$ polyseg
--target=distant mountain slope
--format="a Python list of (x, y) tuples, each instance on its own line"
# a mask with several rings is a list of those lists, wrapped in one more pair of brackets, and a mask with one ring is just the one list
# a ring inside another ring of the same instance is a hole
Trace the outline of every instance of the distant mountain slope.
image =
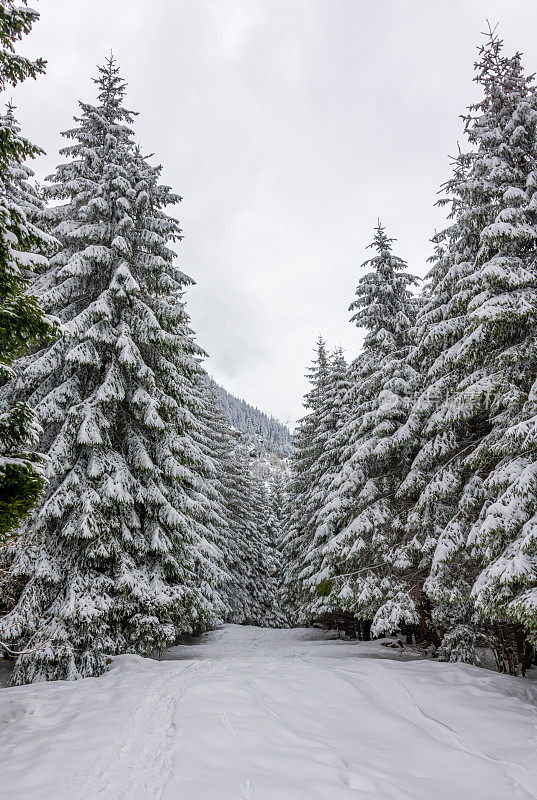
[(241, 433), (244, 442), (250, 450), (252, 455), (260, 456), (272, 453), (284, 458), (290, 455), (292, 438), (289, 429), (281, 422), (252, 406), (245, 401), (235, 397), (211, 379), (211, 385), (218, 402), (230, 425)]

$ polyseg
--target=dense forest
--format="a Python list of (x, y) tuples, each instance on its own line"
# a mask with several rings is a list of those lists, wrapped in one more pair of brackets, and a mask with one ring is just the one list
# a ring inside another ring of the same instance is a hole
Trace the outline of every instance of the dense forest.
[(217, 403), (224, 414), (226, 420), (231, 427), (242, 434), (242, 440), (252, 454), (259, 456), (267, 455), (272, 453), (283, 458), (290, 456), (292, 449), (292, 438), (288, 428), (277, 420), (249, 404), (244, 400), (232, 395), (215, 382), (211, 380), (211, 388), (215, 395)]
[[(352, 323), (367, 332), (362, 349), (348, 365), (344, 353), (318, 340), (303, 417), (291, 443), (287, 427), (229, 394), (209, 379), (187, 310), (185, 294), (193, 281), (178, 265), (182, 231), (172, 211), (181, 198), (161, 182), (161, 169), (137, 145), (136, 116), (126, 101), (127, 85), (111, 55), (94, 78), (96, 97), (80, 103), (56, 169), (41, 188), (27, 163), (42, 151), (24, 137), (11, 104), (0, 119), (0, 637), (6, 658), (16, 657), (13, 684), (101, 675), (111, 656), (123, 653), (151, 655), (176, 642), (181, 634), (212, 630), (224, 621), (269, 626), (325, 624), (363, 638), (396, 634), (425, 647), (439, 660), (479, 663), (492, 651), (498, 670), (518, 674), (533, 662), (537, 640), (537, 341), (537, 90), (518, 53), (506, 56), (500, 38), (492, 31), (479, 51), (474, 77), (482, 96), (465, 114), (465, 137), (439, 202), (446, 209), (447, 227), (433, 237), (429, 272), (423, 287), (397, 252), (396, 241), (379, 221), (350, 309)], [(15, 49), (39, 16), (31, 8), (2, 0), (0, 88), (4, 90), (45, 71), (44, 62), (19, 55)], [(252, 461), (272, 454), (281, 459), (277, 469), (254, 469)]]
[(481, 663), (482, 652), (493, 650), (499, 670), (518, 673), (533, 663), (537, 641), (537, 484), (536, 437), (537, 341), (537, 91), (532, 77), (524, 72), (521, 55), (505, 56), (500, 39), (491, 31), (480, 50), (474, 76), (483, 96), (464, 116), (467, 146), (460, 149), (439, 203), (447, 209), (448, 226), (434, 236), (429, 275), (421, 292), (383, 225), (379, 223), (372, 242), (372, 258), (366, 262), (350, 309), (354, 323), (367, 331), (363, 349), (347, 368), (339, 350), (330, 355), (321, 339), (310, 373), (311, 389), (305, 400), (307, 412), (296, 433), (284, 554), (283, 594), (295, 620), (303, 623), (322, 617), (354, 628), (363, 636), (388, 634), (398, 630), (428, 646), (442, 660)]
[[(25, 160), (40, 151), (23, 138), (11, 107), (0, 120), (2, 211), (0, 215), (1, 283), (0, 355), (2, 360), (0, 491), (2, 616), (0, 627), (5, 653), (20, 653), (13, 675), (14, 683), (100, 674), (111, 655), (124, 652), (151, 653), (173, 643), (181, 632), (203, 631), (225, 621), (279, 625), (284, 620), (277, 603), (277, 526), (265, 482), (250, 470), (250, 456), (225, 419), (201, 364), (205, 352), (196, 344), (183, 296), (192, 280), (177, 266), (174, 245), (182, 239), (179, 224), (164, 211), (180, 198), (159, 181), (161, 168), (150, 163), (135, 143), (134, 114), (124, 104), (126, 86), (112, 55), (97, 72), (97, 104), (81, 103), (74, 127), (64, 133), (63, 160), (42, 190), (35, 186)], [(27, 7), (9, 3), (2, 10), (2, 35), (9, 52), (38, 16)], [(39, 73), (44, 66), (11, 52), (2, 63), (2, 88)]]

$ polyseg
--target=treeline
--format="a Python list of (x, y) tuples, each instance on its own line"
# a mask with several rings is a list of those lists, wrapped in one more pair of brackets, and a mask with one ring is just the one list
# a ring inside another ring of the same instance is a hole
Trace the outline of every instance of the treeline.
[(341, 353), (328, 354), (321, 340), (310, 374), (311, 389), (305, 400), (307, 411), (296, 432), (284, 552), (285, 561), (284, 596), (297, 621), (351, 619), (364, 634), (383, 635), (399, 630), (433, 647), (440, 659), (478, 663), (484, 647), (495, 652), (500, 669), (516, 673), (531, 664), (537, 637), (537, 94), (532, 77), (525, 74), (520, 53), (507, 57), (497, 36), (492, 32), (479, 52), (474, 75), (482, 96), (464, 117), (467, 143), (454, 160), (452, 177), (444, 184), (441, 203), (448, 211), (448, 227), (433, 237), (434, 250), (426, 285), (421, 293), (382, 225), (375, 232), (372, 257), (351, 305), (352, 321), (367, 332), (362, 351), (347, 368)]
[[(150, 654), (174, 642), (180, 633), (211, 629), (223, 620), (278, 626), (283, 620), (277, 604), (277, 522), (264, 483), (250, 472), (248, 455), (237, 442), (217, 402), (201, 363), (205, 354), (195, 341), (183, 295), (193, 281), (178, 268), (173, 245), (182, 239), (177, 220), (165, 211), (181, 199), (160, 182), (161, 167), (152, 165), (137, 146), (133, 126), (135, 115), (124, 104), (126, 86), (112, 57), (97, 72), (97, 104), (81, 103), (74, 127), (64, 133), (63, 160), (40, 191), (24, 161), (41, 153), (21, 135), (12, 106), (0, 119), (0, 599), (0, 640), (5, 653), (18, 655), (13, 683), (100, 674), (110, 655), (128, 652)], [(15, 43), (29, 32), (38, 15), (25, 5), (3, 0), (0, 4), (0, 86), (3, 90), (43, 71), (45, 64), (15, 54)]]
[(252, 455), (259, 456), (267, 455), (272, 453), (285, 459), (291, 454), (292, 446), (292, 439), (289, 429), (279, 421), (247, 403), (247, 402), (232, 395), (224, 388), (211, 380), (211, 387), (220, 408), (223, 412), (228, 424), (241, 433), (243, 442)]

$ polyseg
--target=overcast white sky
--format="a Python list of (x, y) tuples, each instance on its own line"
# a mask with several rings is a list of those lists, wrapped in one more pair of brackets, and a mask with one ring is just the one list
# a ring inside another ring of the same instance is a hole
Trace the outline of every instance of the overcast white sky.
[(31, 0), (42, 15), (23, 52), (48, 59), (47, 75), (13, 92), (24, 134), (46, 149), (48, 155), (34, 166), (40, 178), (58, 164), (59, 131), (69, 128), (79, 100), (93, 103), (95, 66), (113, 49), (129, 85), (128, 106), (140, 113), (135, 126), (142, 147), (164, 165), (164, 179), (184, 198), (178, 212), (186, 238), (180, 246), (181, 267), (198, 282), (188, 293), (188, 306), (200, 344), (211, 354), (206, 369), (230, 391), (291, 424), (301, 415), (301, 397), (306, 387), (303, 375), (320, 332), (332, 347), (342, 344), (351, 360), (358, 352), (363, 334), (348, 322), (348, 310), (377, 218), (381, 218), (413, 273), (424, 275), (434, 227), (442, 227), (442, 212), (433, 206), (439, 186), (449, 175), (449, 154), (454, 154), (461, 130), (460, 114), (476, 94), (471, 71), (486, 18), (498, 23), (508, 51), (523, 50), (528, 71), (537, 71), (537, 2), (531, 0), (188, 0)]

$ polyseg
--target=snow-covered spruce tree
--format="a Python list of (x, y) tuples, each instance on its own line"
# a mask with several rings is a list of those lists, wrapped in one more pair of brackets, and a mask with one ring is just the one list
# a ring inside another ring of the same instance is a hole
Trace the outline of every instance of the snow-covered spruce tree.
[(13, 676), (14, 683), (100, 674), (109, 654), (125, 652), (149, 653), (172, 642), (178, 633), (214, 625), (224, 610), (214, 591), (222, 577), (221, 556), (213, 542), (210, 479), (213, 467), (202, 448), (197, 414), (200, 349), (195, 345), (182, 298), (184, 287), (193, 282), (178, 269), (169, 242), (181, 238), (178, 223), (163, 210), (180, 199), (158, 181), (160, 168), (152, 168), (134, 148), (130, 126), (134, 115), (122, 106), (126, 86), (110, 58), (97, 77), (99, 105), (82, 104), (77, 127), (64, 134), (72, 143), (61, 152), (69, 158), (51, 177), (50, 198), (61, 202), (48, 212), (61, 248), (36, 286), (45, 308), (61, 318), (64, 337), (23, 362), (16, 392), (34, 406), (44, 430), (39, 446), (50, 458), (48, 489), (32, 520), (24, 525), (11, 570), (13, 579), (24, 584), (16, 606), (1, 622), (2, 637), (15, 646), (33, 647), (51, 638), (46, 646), (18, 659)]
[(232, 532), (225, 544), (223, 551), (226, 567), (227, 580), (222, 587), (225, 599), (226, 611), (225, 621), (239, 624), (244, 623), (249, 616), (251, 603), (249, 596), (250, 584), (246, 585), (244, 578), (245, 569), (244, 562), (253, 554), (248, 544), (248, 527), (250, 503), (246, 460), (240, 452), (227, 424), (220, 412), (215, 407), (211, 423), (213, 434), (213, 458), (217, 467), (214, 477), (215, 487), (223, 502), (223, 515), (228, 530)]
[[(42, 458), (33, 451), (38, 435), (38, 427), (31, 409), (22, 402), (7, 407), (3, 399), (4, 391), (13, 374), (10, 366), (15, 359), (27, 352), (35, 344), (42, 343), (53, 334), (53, 323), (43, 313), (36, 298), (27, 292), (32, 271), (47, 264), (45, 256), (51, 240), (38, 226), (39, 198), (28, 182), (31, 172), (24, 164), (26, 159), (33, 158), (43, 151), (22, 137), (11, 108), (6, 113), (0, 117), (0, 545), (13, 531), (19, 522), (31, 509), (41, 493), (44, 483)], [(44, 72), (45, 63), (41, 58), (33, 61), (15, 53), (15, 45), (29, 32), (39, 15), (33, 10), (9, 0), (0, 0), (0, 44), (2, 48), (0, 63), (0, 91)]]
[(220, 407), (213, 387), (206, 374), (200, 372), (200, 380), (196, 383), (199, 391), (196, 413), (197, 424), (195, 428), (201, 449), (207, 458), (214, 466), (204, 491), (210, 498), (212, 513), (210, 524), (210, 540), (221, 558), (223, 572), (218, 583), (218, 591), (224, 606), (224, 621), (239, 623), (245, 621), (241, 611), (248, 604), (246, 587), (241, 583), (237, 584), (237, 577), (241, 572), (241, 564), (246, 555), (246, 542), (243, 535), (242, 522), (238, 508), (243, 508), (247, 497), (247, 487), (241, 480), (241, 469), (237, 462), (236, 441)]
[(275, 600), (280, 623), (284, 626), (288, 624), (287, 615), (281, 605), (279, 598), (284, 569), (283, 554), (283, 540), (288, 510), (288, 497), (287, 486), (289, 477), (287, 469), (278, 469), (272, 473), (267, 487), (268, 495), (268, 507), (267, 511), (268, 523), (268, 537), (274, 562), (273, 585)]
[[(537, 549), (536, 545), (537, 493), (537, 345), (535, 334), (537, 315), (537, 153), (534, 152), (532, 171), (526, 180), (526, 192), (517, 194), (513, 206), (482, 232), (483, 247), (488, 249), (490, 275), (495, 268), (497, 292), (478, 311), (498, 350), (495, 380), (503, 380), (502, 388), (507, 396), (494, 419), (492, 429), (467, 461), (474, 471), (484, 473), (483, 484), (486, 500), (468, 538), (480, 571), (472, 590), (472, 598), (480, 614), (493, 621), (505, 651), (503, 668), (513, 672), (528, 666), (523, 640), (518, 630), (504, 624), (515, 621), (523, 625), (533, 646), (537, 646)], [(528, 105), (533, 114), (535, 128), (527, 132), (534, 137), (534, 148), (537, 152), (537, 95), (533, 86)]]
[(327, 492), (335, 476), (340, 473), (345, 442), (340, 435), (341, 429), (346, 420), (348, 409), (346, 403), (348, 399), (350, 386), (349, 371), (342, 349), (338, 347), (329, 359), (329, 372), (325, 390), (320, 400), (314, 442), (315, 450), (318, 455), (311, 469), (311, 488), (308, 499), (308, 512), (313, 533), (308, 549), (303, 556), (303, 568), (300, 574), (300, 580), (302, 584), (302, 617), (312, 619), (335, 610), (328, 593), (316, 589), (323, 579), (320, 575), (323, 559), (323, 551), (330, 534), (329, 526), (323, 525), (320, 519)]
[(281, 582), (281, 554), (278, 547), (277, 529), (273, 515), (268, 490), (260, 476), (251, 475), (250, 479), (254, 536), (248, 546), (253, 547), (251, 593), (253, 609), (249, 619), (252, 623), (273, 627), (280, 627), (286, 624), (287, 618), (279, 602), (278, 588)]
[[(471, 148), (457, 157), (453, 177), (445, 186), (452, 224), (435, 238), (437, 248), (429, 278), (426, 303), (419, 320), (419, 342), (414, 358), (423, 371), (426, 383), (411, 418), (409, 430), (422, 430), (421, 445), (399, 495), (411, 504), (399, 557), (408, 561), (407, 604), (423, 602), (422, 586), (433, 605), (432, 622), (443, 641), (440, 654), (444, 659), (474, 661), (482, 624), (475, 615), (470, 593), (480, 568), (478, 559), (493, 560), (513, 533), (508, 511), (499, 527), (485, 521), (490, 498), (525, 469), (521, 462), (500, 473), (495, 469), (502, 460), (506, 432), (517, 417), (534, 381), (536, 364), (534, 334), (537, 307), (535, 253), (537, 230), (531, 203), (530, 179), (536, 168), (537, 99), (529, 78), (524, 75), (520, 55), (504, 57), (500, 40), (492, 33), (481, 50), (475, 77), (484, 94), (466, 117), (466, 132)], [(485, 520), (473, 527), (483, 507)]]
[(284, 469), (278, 469), (271, 476), (268, 487), (270, 504), (271, 526), (270, 538), (274, 548), (277, 581), (276, 579), (277, 602), (287, 626), (289, 622), (288, 611), (281, 600), (281, 589), (287, 567), (284, 557), (284, 544), (291, 512), (289, 486), (290, 477), (289, 462), (287, 462)]
[(308, 379), (312, 387), (303, 399), (307, 413), (299, 422), (293, 438), (293, 450), (291, 461), (288, 494), (289, 512), (287, 516), (282, 546), (284, 568), (282, 577), (281, 594), (282, 605), (291, 619), (296, 622), (304, 622), (301, 616), (303, 596), (303, 586), (300, 577), (314, 534), (311, 500), (312, 492), (316, 492), (316, 488), (311, 479), (321, 454), (316, 439), (323, 398), (329, 385), (330, 365), (325, 343), (320, 337), (316, 346), (316, 356), (308, 370)]
[(317, 537), (325, 542), (317, 572), (310, 576), (310, 590), (318, 589), (327, 608), (341, 608), (364, 620), (372, 620), (387, 597), (393, 593), (393, 566), (390, 556), (397, 524), (398, 508), (394, 501), (394, 495), (403, 476), (406, 452), (390, 443), (392, 437), (409, 415), (419, 376), (407, 362), (416, 307), (416, 301), (409, 288), (418, 282), (407, 271), (407, 264), (392, 252), (392, 242), (379, 222), (372, 245), (376, 255), (363, 265), (370, 270), (359, 282), (350, 310), (354, 312), (351, 321), (367, 330), (362, 352), (350, 366), (348, 379), (350, 387), (345, 400), (346, 414), (343, 425), (335, 432), (333, 446), (339, 453), (340, 463), (328, 478), (323, 505), (317, 517)]
[(269, 482), (269, 496), (272, 512), (277, 528), (279, 532), (276, 537), (276, 542), (281, 542), (287, 509), (287, 485), (289, 476), (287, 469), (277, 469), (271, 474)]
[[(516, 626), (503, 624), (515, 621), (522, 624), (534, 648), (537, 644), (537, 558), (535, 541), (537, 513), (537, 418), (536, 387), (534, 383), (520, 412), (499, 435), (492, 437), (481, 449), (480, 458), (488, 451), (497, 464), (483, 481), (483, 492), (486, 498), (479, 517), (470, 531), (469, 542), (479, 557), (478, 565), (479, 573), (472, 589), (472, 598), (478, 611), (483, 618), (494, 621), (497, 644), (498, 661), (503, 671), (516, 672), (529, 666), (524, 640)], [(534, 352), (531, 357), (537, 369)]]

